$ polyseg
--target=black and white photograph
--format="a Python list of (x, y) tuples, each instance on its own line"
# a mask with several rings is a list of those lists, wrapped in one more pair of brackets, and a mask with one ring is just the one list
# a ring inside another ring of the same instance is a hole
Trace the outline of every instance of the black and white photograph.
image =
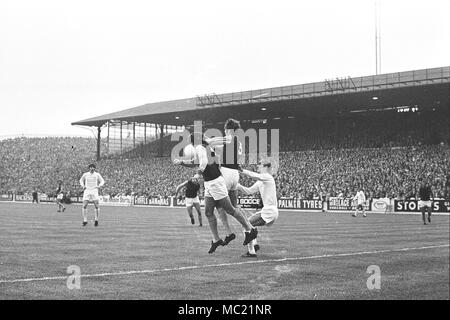
[(272, 0), (112, 1), (0, 0), (0, 301), (60, 300), (131, 300), (168, 302), (165, 314), (186, 319), (221, 319), (233, 316), (272, 317), (282, 313), (280, 303), (333, 300), (450, 300), (450, 0), (320, 0), (316, 1)]

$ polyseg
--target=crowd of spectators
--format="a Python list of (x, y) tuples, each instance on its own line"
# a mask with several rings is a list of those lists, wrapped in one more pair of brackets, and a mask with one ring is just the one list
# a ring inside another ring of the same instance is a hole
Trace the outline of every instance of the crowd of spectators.
[(177, 185), (183, 182), (196, 172), (192, 169), (177, 165), (173, 165), (169, 157), (162, 158), (148, 158), (150, 159), (136, 158), (126, 159), (122, 158), (102, 160), (99, 164), (99, 171), (107, 182), (101, 192), (112, 196), (123, 195), (132, 195), (159, 196), (168, 197), (174, 195)]
[[(403, 124), (393, 125), (399, 120), (392, 116), (391, 122), (359, 119), (349, 119), (346, 125), (337, 125), (325, 120), (297, 126), (295, 130), (288, 127), (281, 134), (281, 149), (276, 177), (278, 196), (295, 196), (309, 199), (326, 196), (337, 196), (348, 197), (354, 195), (358, 188), (363, 188), (368, 197), (384, 197), (411, 198), (417, 195), (419, 179), (429, 179), (436, 197), (444, 197), (446, 176), (450, 174), (450, 150), (445, 130), (445, 122), (438, 120), (431, 126), (413, 126), (417, 118), (404, 118)], [(58, 180), (63, 181), (63, 188), (73, 194), (80, 194), (82, 190), (78, 182), (83, 172), (87, 171), (87, 164), (95, 162), (96, 150), (96, 140), (87, 138), (21, 138), (0, 140), (0, 193), (13, 192), (30, 194), (34, 191), (51, 195), (56, 189)], [(194, 173), (193, 169), (173, 165), (166, 151), (164, 157), (155, 157), (154, 151), (159, 148), (158, 141), (153, 141), (150, 147), (138, 147), (136, 151), (116, 156), (103, 157), (97, 164), (98, 170), (106, 180), (102, 194), (116, 196), (143, 195), (150, 196), (173, 196), (177, 185), (185, 180)], [(248, 185), (251, 181), (242, 178), (242, 183)], [(151, 156), (146, 155), (151, 150)]]
[(421, 179), (430, 182), (436, 197), (444, 198), (446, 176), (450, 173), (450, 148), (446, 145), (431, 146), (363, 149), (359, 148), (352, 149), (301, 151), (282, 153), (280, 157), (280, 164), (276, 181), (278, 191), (280, 196), (290, 196), (294, 195), (303, 198), (315, 198), (321, 195), (331, 197), (335, 196), (346, 197), (354, 196), (359, 188), (363, 188), (367, 197), (374, 198), (388, 197), (397, 198), (413, 198), (417, 196)]
[[(59, 179), (63, 182), (63, 189), (74, 195), (80, 194), (82, 190), (79, 181), (82, 174), (87, 171), (89, 163), (96, 163), (96, 140), (87, 138), (33, 138), (22, 137), (0, 141), (0, 193), (14, 192), (19, 194), (24, 193), (30, 194), (35, 191), (49, 195), (53, 194), (57, 188)], [(114, 158), (106, 158), (97, 163), (98, 170), (107, 181), (102, 192), (111, 196), (137, 195), (168, 196), (173, 195), (177, 182), (181, 183), (191, 175), (192, 170), (184, 167), (171, 165), (170, 158), (153, 158), (145, 159), (141, 157), (133, 158), (116, 157)]]
[(19, 137), (19, 138), (0, 140), (0, 192), (32, 193), (34, 191), (50, 194), (56, 190), (58, 180), (64, 181), (67, 189), (74, 189), (78, 182), (75, 178), (81, 176), (82, 170), (86, 170), (87, 163), (94, 161), (96, 149), (96, 143), (95, 139), (76, 137), (57, 137), (37, 138)]

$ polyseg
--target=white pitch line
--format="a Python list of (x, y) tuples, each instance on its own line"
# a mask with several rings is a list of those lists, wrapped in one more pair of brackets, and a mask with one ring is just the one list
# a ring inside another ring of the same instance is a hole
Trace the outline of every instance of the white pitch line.
[[(278, 262), (295, 261), (314, 259), (354, 256), (383, 253), (398, 252), (439, 248), (450, 247), (450, 244), (441, 244), (443, 245), (428, 246), (407, 248), (391, 249), (345, 253), (329, 254), (310, 256), (274, 259), (248, 261), (228, 263), (215, 264), (195, 266), (191, 266), (148, 270), (137, 270), (112, 272), (93, 274), (80, 275), (81, 278), (87, 278), (128, 275), (141, 274), (189, 270), (193, 270), (207, 268), (212, 268), (243, 265), (248, 264), (258, 264)], [(0, 283), (8, 283), (31, 282), (38, 281), (61, 280), (66, 280), (69, 275), (65, 276), (59, 276), (35, 278), (7, 279), (0, 280)]]

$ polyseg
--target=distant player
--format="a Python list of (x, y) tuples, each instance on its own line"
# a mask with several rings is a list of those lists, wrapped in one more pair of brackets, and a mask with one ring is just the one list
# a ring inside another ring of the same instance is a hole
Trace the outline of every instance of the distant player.
[(80, 180), (80, 184), (84, 189), (83, 200), (83, 204), (82, 211), (83, 221), (82, 225), (85, 226), (87, 225), (87, 219), (88, 211), (87, 209), (88, 203), (92, 201), (95, 207), (95, 221), (94, 225), (97, 227), (98, 226), (99, 206), (99, 200), (98, 189), (104, 185), (104, 180), (100, 174), (96, 172), (96, 168), (95, 164), (89, 164), (89, 171), (83, 174)]
[(62, 202), (63, 198), (64, 198), (64, 194), (62, 190), (62, 181), (58, 181), (58, 187), (55, 192), (56, 196), (57, 212), (64, 212), (66, 208), (65, 207)]
[(38, 193), (36, 190), (32, 192), (32, 203), (37, 202), (35, 203), (39, 204)]
[(422, 213), (422, 217), (424, 225), (426, 225), (426, 217), (425, 213), (427, 210), (428, 214), (428, 222), (431, 223), (432, 204), (432, 200), (433, 196), (432, 191), (430, 184), (426, 181), (424, 181), (421, 185), (419, 191), (419, 197), (420, 199), (418, 203), (418, 206)]
[[(279, 214), (277, 205), (278, 205), (276, 190), (276, 184), (272, 174), (272, 165), (270, 159), (260, 161), (258, 168), (259, 173), (246, 170), (244, 170), (240, 173), (257, 181), (257, 182), (248, 188), (238, 184), (237, 189), (247, 195), (253, 194), (259, 192), (261, 196), (263, 204), (263, 208), (254, 214), (249, 219), (250, 223), (255, 227), (260, 226), (271, 226), (276, 220)], [(257, 257), (256, 253), (260, 248), (255, 239), (248, 244), (248, 252), (241, 257)]]
[[(202, 139), (203, 135), (201, 133), (198, 135), (201, 143), (196, 145), (196, 139), (192, 138), (196, 151), (196, 157), (198, 160), (198, 173), (203, 175), (205, 190), (205, 214), (208, 220), (213, 237), (210, 249), (208, 253), (212, 254), (219, 246), (223, 246), (224, 242), (219, 236), (217, 224), (217, 220), (214, 214), (214, 209), (220, 207), (224, 208), (227, 213), (235, 218), (241, 225), (244, 229), (245, 239), (243, 245), (247, 245), (251, 241), (257, 237), (257, 229), (252, 227), (246, 216), (237, 208), (234, 208), (231, 203), (225, 181), (221, 173), (216, 155), (211, 146)], [(191, 167), (195, 165), (194, 161), (188, 160), (175, 159), (173, 163)]]
[(360, 188), (360, 189), (357, 193), (353, 199), (353, 201), (356, 201), (356, 209), (353, 215), (351, 216), (355, 217), (358, 215), (359, 211), (362, 211), (363, 215), (363, 217), (366, 217), (365, 208), (366, 198), (364, 192), (362, 188)]
[(199, 181), (196, 177), (192, 177), (176, 187), (176, 191), (175, 198), (176, 199), (180, 190), (185, 186), (185, 201), (188, 214), (191, 220), (191, 224), (195, 225), (195, 221), (192, 208), (195, 207), (198, 214), (199, 226), (202, 227), (202, 219), (200, 203), (198, 193), (200, 189), (200, 185)]
[[(205, 139), (211, 147), (220, 152), (220, 170), (225, 181), (229, 197), (233, 207), (237, 208), (237, 186), (239, 182), (239, 177), (240, 159), (243, 154), (242, 142), (238, 141), (238, 137), (235, 135), (235, 131), (241, 128), (239, 121), (231, 118), (226, 120), (224, 128), (225, 137), (217, 137), (209, 139)], [(219, 216), (226, 230), (227, 234), (224, 240), (224, 244), (226, 245), (237, 237), (232, 231), (228, 221), (226, 211), (222, 208), (218, 208)]]

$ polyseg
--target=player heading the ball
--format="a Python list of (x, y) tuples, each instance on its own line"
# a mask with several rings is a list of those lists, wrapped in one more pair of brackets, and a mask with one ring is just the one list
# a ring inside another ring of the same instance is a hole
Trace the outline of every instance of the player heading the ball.
[[(199, 135), (201, 143), (194, 146), (196, 151), (195, 158), (198, 159), (198, 174), (195, 176), (203, 175), (205, 190), (205, 212), (213, 237), (209, 253), (215, 252), (218, 247), (226, 244), (220, 237), (218, 231), (217, 220), (214, 212), (214, 208), (223, 207), (227, 214), (231, 215), (240, 223), (244, 230), (245, 239), (243, 245), (246, 245), (257, 237), (257, 229), (252, 226), (245, 215), (239, 208), (233, 207), (229, 197), (227, 187), (219, 166), (219, 161), (212, 147), (207, 144), (203, 139), (203, 134), (194, 132), (190, 139), (195, 144), (196, 139), (193, 138), (195, 134)], [(173, 163), (189, 167), (193, 167), (197, 165), (191, 160), (174, 159)]]

